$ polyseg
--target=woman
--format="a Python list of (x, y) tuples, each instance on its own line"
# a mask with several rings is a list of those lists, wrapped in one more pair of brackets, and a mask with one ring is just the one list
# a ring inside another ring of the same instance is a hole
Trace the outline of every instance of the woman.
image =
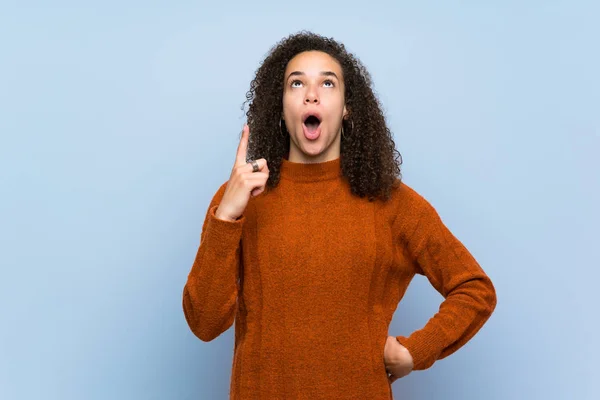
[[(209, 206), (202, 229), (200, 245), (183, 292), (183, 307), (186, 320), (194, 334), (204, 341), (212, 341), (236, 321), (230, 399), (393, 399), (391, 383), (413, 371), (429, 368), (436, 361), (455, 352), (477, 333), (496, 307), (496, 295), (492, 282), (461, 242), (448, 230), (431, 204), (401, 181), (399, 156), (364, 66), (338, 42), (309, 32), (303, 32), (287, 37), (273, 47), (257, 72), (247, 96), (250, 106), (230, 178), (218, 189)], [(445, 298), (438, 311), (423, 328), (407, 336), (388, 336), (388, 325), (414, 274), (424, 275)]]

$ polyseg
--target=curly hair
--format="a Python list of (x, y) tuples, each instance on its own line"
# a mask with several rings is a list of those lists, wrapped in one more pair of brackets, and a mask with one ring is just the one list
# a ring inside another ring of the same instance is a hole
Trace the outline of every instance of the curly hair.
[(298, 54), (307, 51), (321, 51), (333, 57), (341, 66), (345, 88), (345, 99), (348, 117), (341, 122), (344, 133), (340, 146), (340, 159), (342, 174), (348, 182), (352, 193), (360, 197), (368, 196), (369, 201), (379, 198), (383, 200), (389, 200), (393, 187), (399, 186), (401, 178), (400, 167), (402, 163), (401, 155), (396, 149), (391, 133), (386, 124), (380, 103), (372, 89), (372, 81), (369, 73), (360, 61), (345, 49), (344, 45), (333, 40), (311, 32), (301, 31), (283, 39), (272, 47), (257, 70), (242, 107), (249, 102), (246, 115), (250, 131), (247, 155), (249, 159), (266, 158), (269, 169), (269, 176), (265, 190), (275, 188), (279, 182), (282, 159), (289, 152), (290, 138), (281, 117), (283, 110), (283, 93), (284, 75), (288, 62)]

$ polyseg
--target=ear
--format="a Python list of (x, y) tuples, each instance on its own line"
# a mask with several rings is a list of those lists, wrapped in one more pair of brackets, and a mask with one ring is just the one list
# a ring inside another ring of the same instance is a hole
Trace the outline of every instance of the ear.
[(348, 113), (346, 105), (344, 105), (343, 112), (343, 119), (347, 119), (346, 118), (348, 115)]

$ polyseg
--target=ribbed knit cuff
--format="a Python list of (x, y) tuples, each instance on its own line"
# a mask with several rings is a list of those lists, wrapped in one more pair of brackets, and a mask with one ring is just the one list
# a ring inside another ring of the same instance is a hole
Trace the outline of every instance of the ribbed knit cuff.
[(413, 370), (423, 370), (432, 366), (441, 352), (440, 348), (440, 344), (443, 343), (443, 339), (435, 331), (422, 329), (423, 330), (416, 331), (408, 337), (402, 336), (397, 336), (396, 338), (401, 345), (407, 348), (413, 359)]
[(205, 237), (210, 243), (211, 249), (218, 250), (218, 249), (229, 250), (234, 246), (237, 246), (241, 238), (243, 225), (247, 219), (243, 216), (235, 221), (229, 221), (220, 219), (216, 217), (215, 213), (219, 205), (211, 207), (208, 214), (209, 218), (207, 222)]

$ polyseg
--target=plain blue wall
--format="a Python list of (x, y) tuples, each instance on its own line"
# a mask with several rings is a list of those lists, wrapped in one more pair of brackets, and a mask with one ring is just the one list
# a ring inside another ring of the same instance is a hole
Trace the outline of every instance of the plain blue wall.
[[(0, 399), (226, 399), (228, 394), (233, 343), (233, 328), (209, 344), (199, 341), (186, 325), (181, 306), (181, 292), (197, 250), (202, 222), (212, 194), (229, 176), (244, 119), (241, 105), (253, 74), (269, 48), (287, 34), (307, 29), (339, 39), (367, 65), (404, 161), (404, 180), (431, 201), (453, 232), (465, 243), (495, 282), (499, 301), (494, 315), (475, 338), (454, 355), (393, 384), (397, 399), (511, 400), (516, 399), (599, 399), (599, 340), (598, 283), (600, 106), (599, 7), (591, 2), (565, 1), (262, 2), (258, 5), (222, 2), (66, 2), (6, 2), (0, 6), (0, 260), (1, 264)], [(425, 324), (443, 299), (424, 278), (416, 278), (397, 311), (389, 335), (407, 334)]]

